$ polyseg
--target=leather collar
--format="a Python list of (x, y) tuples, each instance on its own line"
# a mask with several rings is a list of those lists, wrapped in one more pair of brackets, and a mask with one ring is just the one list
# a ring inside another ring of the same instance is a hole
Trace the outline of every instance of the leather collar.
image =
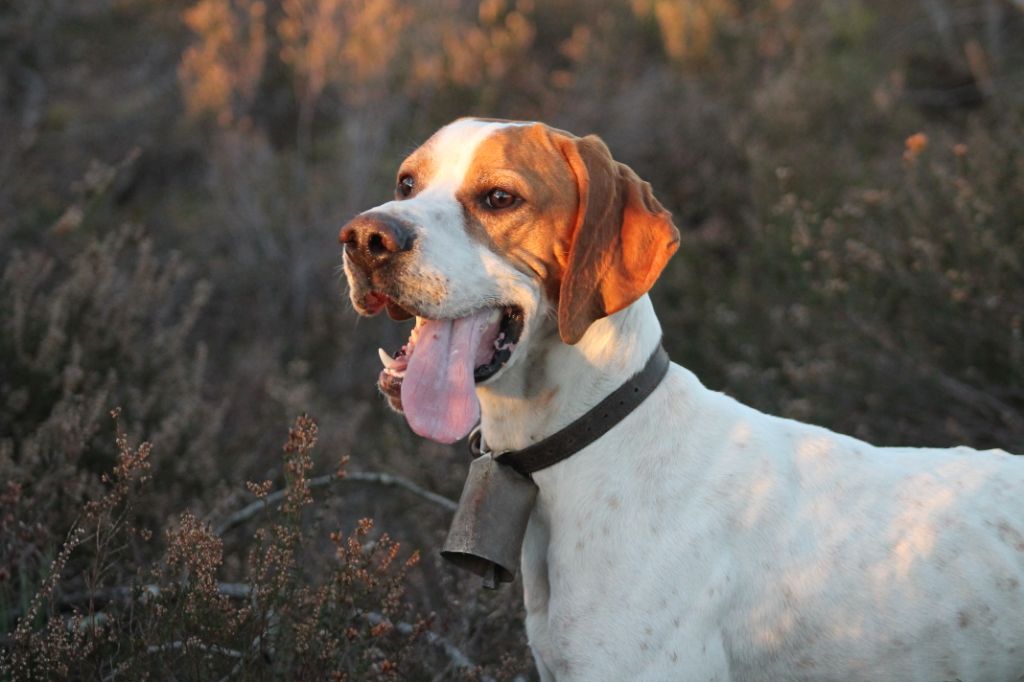
[(562, 429), (548, 437), (521, 450), (490, 453), (482, 438), (479, 426), (470, 434), (468, 443), (471, 454), (475, 457), (485, 454), (493, 454), (495, 461), (511, 468), (526, 477), (566, 459), (595, 441), (620, 422), (645, 400), (666, 375), (671, 361), (660, 341), (643, 368), (589, 411)]

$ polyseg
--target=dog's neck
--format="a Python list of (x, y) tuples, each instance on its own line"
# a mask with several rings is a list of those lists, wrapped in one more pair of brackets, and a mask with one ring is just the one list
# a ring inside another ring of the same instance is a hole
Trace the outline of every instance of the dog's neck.
[(546, 319), (533, 330), (524, 354), (492, 385), (480, 386), (477, 391), (481, 406), (483, 437), (488, 447), (496, 452), (521, 449), (553, 434), (581, 416), (641, 369), (661, 338), (661, 328), (649, 298), (645, 295), (624, 310), (595, 322), (577, 344), (570, 346), (561, 341), (553, 321)]

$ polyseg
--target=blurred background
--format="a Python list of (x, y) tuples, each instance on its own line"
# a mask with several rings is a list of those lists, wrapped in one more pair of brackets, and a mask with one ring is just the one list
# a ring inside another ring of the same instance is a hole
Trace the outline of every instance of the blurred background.
[(538, 120), (581, 134), (597, 133), (654, 188), (682, 231), (682, 246), (653, 292), (671, 355), (706, 383), (764, 411), (824, 425), (881, 444), (993, 447), (1024, 453), (1024, 3), (1013, 0), (6, 0), (0, 7), (0, 664), (5, 678), (175, 679), (529, 679), (533, 674), (523, 635), (520, 586), (481, 594), (474, 579), (441, 565), (436, 555), (451, 513), (444, 504), (372, 477), (388, 473), (455, 500), (467, 467), (465, 450), (423, 443), (376, 396), (377, 347), (398, 348), (409, 330), (388, 320), (357, 320), (339, 275), (338, 228), (355, 213), (390, 198), (398, 162), (440, 126), (463, 114)]

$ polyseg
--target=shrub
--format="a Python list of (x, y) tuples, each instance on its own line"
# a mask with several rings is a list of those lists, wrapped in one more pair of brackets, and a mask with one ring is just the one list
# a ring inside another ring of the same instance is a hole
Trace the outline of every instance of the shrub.
[[(0, 475), (6, 483), (3, 513), (10, 527), (0, 550), (0, 605), (20, 605), (42, 577), (42, 572), (84, 501), (99, 494), (102, 473), (112, 467), (117, 452), (101, 439), (101, 424), (110, 404), (132, 403), (129, 428), (144, 435), (167, 454), (155, 468), (168, 498), (181, 497), (218, 479), (213, 443), (220, 426), (220, 409), (203, 392), (207, 351), (188, 339), (209, 290), (203, 282), (192, 282), (181, 259), (156, 257), (150, 241), (136, 228), (125, 228), (89, 242), (70, 258), (53, 257), (40, 250), (14, 252), (4, 268), (0, 298), (0, 393), (6, 402), (0, 413)], [(151, 519), (160, 519), (171, 510), (157, 503), (137, 512)]]
[[(150, 533), (127, 525), (137, 486), (148, 479), (150, 444), (131, 448), (123, 432), (117, 436), (118, 462), (112, 475), (102, 477), (108, 488), (97, 500), (87, 503), (50, 567), (50, 575), (21, 617), (0, 669), (15, 679), (64, 678), (87, 679), (208, 679), (234, 675), (242, 679), (409, 679), (443, 666), (444, 642), (430, 632), (431, 619), (413, 616), (404, 596), (406, 573), (419, 562), (416, 551), (401, 559), (402, 549), (386, 534), (375, 534), (373, 521), (363, 518), (350, 533), (332, 532), (333, 560), (324, 558), (325, 565), (303, 566), (317, 539), (301, 517), (313, 502), (308, 479), (318, 429), (309, 417), (298, 418), (283, 449), (287, 486), (278, 510), (268, 505), (273, 522), (257, 531), (246, 564), (243, 582), (227, 584), (217, 580), (224, 561), (223, 542), (208, 524), (186, 511), (166, 532), (166, 548), (161, 562), (136, 565), (136, 576), (122, 584), (111, 584), (110, 566), (117, 564), (117, 577), (124, 580), (124, 568), (137, 563), (123, 554), (125, 545), (137, 537), (147, 540)], [(90, 556), (79, 574), (68, 570), (73, 553), (85, 547)], [(69, 583), (85, 585), (83, 592), (70, 593), (59, 588)], [(267, 488), (253, 484), (259, 498), (267, 499)]]

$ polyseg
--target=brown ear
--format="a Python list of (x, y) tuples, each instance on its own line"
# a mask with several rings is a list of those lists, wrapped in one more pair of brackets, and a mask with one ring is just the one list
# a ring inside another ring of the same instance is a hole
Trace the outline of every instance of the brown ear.
[(614, 160), (605, 144), (597, 137), (573, 138), (559, 136), (558, 142), (576, 177), (579, 190), (579, 203), (575, 225), (571, 232), (568, 260), (559, 289), (558, 314), (559, 334), (566, 344), (576, 344), (594, 321), (623, 309), (641, 297), (651, 288), (679, 244), (679, 232), (672, 222), (670, 213), (654, 198), (650, 185), (642, 180), (628, 167)]

